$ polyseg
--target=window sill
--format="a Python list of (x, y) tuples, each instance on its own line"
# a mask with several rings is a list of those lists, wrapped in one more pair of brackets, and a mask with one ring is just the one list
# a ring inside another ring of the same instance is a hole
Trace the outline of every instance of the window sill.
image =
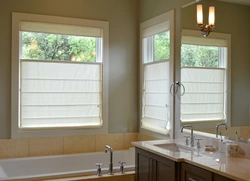
[(155, 132), (148, 129), (142, 128), (141, 126), (140, 131), (140, 133), (143, 134), (154, 137), (160, 139), (170, 139), (170, 138), (169, 134), (164, 134)]
[(106, 134), (108, 134), (108, 125), (106, 124), (101, 127), (97, 128), (70, 128), (47, 130), (39, 130), (35, 129), (24, 130), (20, 130), (17, 128), (13, 130), (13, 128), (11, 134), (11, 138), (30, 138), (49, 137), (53, 137), (68, 136), (87, 135)]
[(199, 130), (204, 129), (208, 129), (215, 128), (218, 123), (224, 123), (228, 124), (228, 128), (230, 126), (226, 120), (207, 120), (205, 121), (191, 121), (181, 122), (181, 126), (189, 124), (188, 125), (194, 126), (193, 127), (193, 129)]

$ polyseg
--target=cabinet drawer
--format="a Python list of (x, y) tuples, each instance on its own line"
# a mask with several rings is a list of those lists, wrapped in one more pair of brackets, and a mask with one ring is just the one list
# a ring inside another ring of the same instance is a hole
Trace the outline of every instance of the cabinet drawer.
[(217, 174), (214, 174), (214, 178), (213, 181), (235, 181), (231, 179)]
[(186, 163), (182, 163), (181, 166), (181, 181), (212, 181), (212, 176), (213, 176), (212, 172), (210, 172), (206, 170), (200, 168)]

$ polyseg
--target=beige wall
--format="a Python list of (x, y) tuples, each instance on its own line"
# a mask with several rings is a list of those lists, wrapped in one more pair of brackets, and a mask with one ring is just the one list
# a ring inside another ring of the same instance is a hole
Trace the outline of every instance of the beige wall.
[(11, 123), (11, 83), (11, 12), (17, 12), (50, 15), (70, 17), (109, 21), (110, 29), (110, 43), (109, 88), (109, 133), (116, 133), (137, 132), (137, 69), (138, 71), (137, 62), (137, 1), (135, 0), (1, 0), (0, 15), (1, 28), (0, 41), (0, 52), (1, 56), (0, 63), (0, 138), (9, 138), (11, 129), (10, 127)]
[[(250, 73), (249, 69), (250, 65), (250, 36), (249, 32), (250, 26), (249, 22), (250, 12), (250, 7), (241, 5), (234, 4), (215, 1), (211, 3), (206, 1), (202, 2), (203, 6), (204, 16), (204, 23), (207, 23), (208, 12), (209, 6), (214, 5), (216, 9), (216, 18), (214, 32), (225, 33), (231, 34), (231, 77), (231, 118), (232, 126), (244, 126), (249, 125), (249, 83)], [(196, 29), (196, 3), (194, 5), (184, 8), (182, 12), (182, 27), (185, 29)]]

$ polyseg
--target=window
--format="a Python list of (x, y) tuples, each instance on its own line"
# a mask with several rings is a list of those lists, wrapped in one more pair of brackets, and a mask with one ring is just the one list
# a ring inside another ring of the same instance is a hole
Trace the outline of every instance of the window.
[(158, 19), (158, 23), (154, 24), (150, 20), (141, 24), (141, 28), (142, 42), (141, 46), (142, 48), (142, 59), (141, 72), (142, 80), (141, 91), (142, 89), (141, 98), (141, 111), (142, 109), (141, 118), (141, 130), (148, 130), (162, 134), (169, 134), (172, 116), (172, 99), (169, 93), (169, 88), (173, 77), (171, 69), (172, 65), (173, 55), (173, 33), (171, 21), (171, 16), (173, 12), (169, 12), (155, 18), (155, 20)]
[[(104, 22), (47, 16), (13, 13), (13, 40), (15, 44), (12, 49), (13, 58), (12, 62), (13, 86), (13, 98), (17, 95), (16, 99), (13, 100), (16, 106), (12, 109), (18, 112), (17, 116), (13, 117), (12, 137), (26, 137), (37, 132), (36, 136), (46, 136), (41, 134), (41, 132), (50, 132), (52, 135), (65, 132), (59, 130), (76, 129), (75, 133), (70, 130), (73, 134), (86, 133), (95, 128), (99, 128), (99, 132), (106, 132), (107, 111), (104, 105), (108, 103), (102, 98), (108, 93), (104, 84), (106, 77), (103, 73), (106, 66), (108, 53), (107, 40), (108, 23)], [(19, 70), (18, 75), (13, 69)], [(14, 50), (18, 49), (18, 55)], [(90, 128), (84, 130), (81, 128)]]
[(181, 79), (185, 89), (185, 94), (181, 98), (181, 119), (182, 123), (193, 122), (220, 122), (224, 121), (229, 122), (228, 106), (230, 93), (229, 88), (230, 79), (229, 72), (229, 65), (230, 35), (223, 35), (219, 34), (218, 36), (214, 32), (212, 36), (206, 38), (195, 36), (189, 36), (188, 32), (193, 32), (188, 30), (182, 37), (181, 58)]

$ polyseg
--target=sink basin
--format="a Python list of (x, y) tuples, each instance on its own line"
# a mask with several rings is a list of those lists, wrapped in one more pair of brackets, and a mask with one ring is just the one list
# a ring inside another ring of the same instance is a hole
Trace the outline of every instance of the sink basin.
[(157, 144), (153, 145), (170, 151), (175, 152), (184, 152), (188, 153), (186, 152), (191, 152), (191, 150), (181, 147), (181, 146), (174, 143), (170, 143), (166, 144)]

